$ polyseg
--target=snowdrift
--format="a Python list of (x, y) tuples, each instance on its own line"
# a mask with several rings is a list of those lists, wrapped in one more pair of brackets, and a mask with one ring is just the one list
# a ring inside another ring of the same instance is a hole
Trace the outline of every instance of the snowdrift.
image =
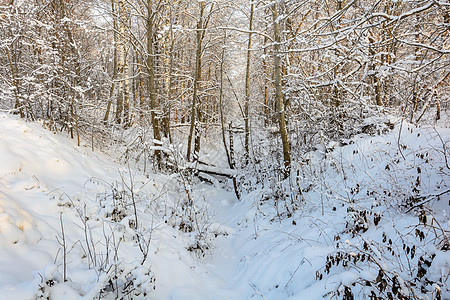
[[(297, 166), (290, 179), (278, 181), (267, 174), (245, 174), (240, 202), (226, 181), (211, 185), (185, 174), (141, 174), (130, 167), (115, 163), (110, 156), (75, 146), (72, 140), (6, 114), (0, 114), (0, 299), (116, 299), (393, 299), (403, 297), (417, 299), (450, 299), (449, 283), (450, 257), (448, 253), (450, 171), (448, 162), (449, 128), (416, 127), (398, 122), (393, 131), (380, 135), (361, 135), (347, 141), (345, 146), (324, 147), (297, 159)], [(196, 204), (188, 211), (183, 208), (187, 200)]]

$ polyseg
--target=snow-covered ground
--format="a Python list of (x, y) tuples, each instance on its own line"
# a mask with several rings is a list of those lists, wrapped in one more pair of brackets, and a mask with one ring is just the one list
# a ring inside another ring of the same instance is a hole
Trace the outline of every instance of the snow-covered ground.
[[(238, 202), (233, 191), (223, 183), (214, 185), (190, 179), (188, 175), (143, 174), (126, 165), (117, 164), (109, 155), (91, 151), (89, 147), (77, 147), (72, 140), (44, 129), (39, 124), (27, 123), (13, 116), (0, 113), (0, 299), (115, 299), (330, 299), (343, 298), (350, 293), (357, 299), (367, 299), (372, 291), (383, 299), (402, 294), (432, 299), (440, 293), (442, 299), (450, 299), (450, 257), (448, 250), (450, 183), (449, 155), (450, 132), (449, 128), (415, 127), (404, 123), (399, 140), (400, 123), (391, 131), (382, 135), (357, 136), (342, 147), (309, 153), (299, 165), (298, 176), (281, 182), (263, 184), (247, 177), (250, 186)], [(183, 203), (191, 199), (196, 204), (192, 210), (182, 210)], [(194, 230), (185, 230), (190, 223)]]

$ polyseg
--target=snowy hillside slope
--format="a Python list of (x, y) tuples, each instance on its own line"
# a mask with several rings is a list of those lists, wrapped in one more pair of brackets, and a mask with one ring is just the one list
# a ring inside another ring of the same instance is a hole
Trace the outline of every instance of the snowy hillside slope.
[(360, 299), (450, 299), (449, 275), (450, 265), (449, 245), (450, 171), (449, 159), (450, 133), (449, 128), (418, 127), (397, 121), (394, 130), (381, 134), (355, 136), (342, 147), (337, 146), (308, 153), (298, 162), (297, 176), (284, 181), (275, 180), (260, 175), (258, 179), (249, 178), (246, 185), (250, 187), (248, 193), (241, 201), (254, 203), (248, 210), (240, 208), (235, 211), (236, 216), (241, 210), (246, 212), (241, 225), (247, 232), (241, 236), (254, 236), (253, 254), (245, 256), (247, 278), (252, 278), (251, 284), (257, 293), (269, 299)]
[[(2, 114), (0, 120), (0, 299), (35, 299), (39, 298), (62, 299), (92, 299), (98, 297), (113, 299), (117, 297), (116, 286), (121, 285), (120, 295), (145, 300), (149, 294), (158, 299), (197, 299), (206, 292), (205, 300), (213, 293), (208, 286), (215, 287), (217, 279), (210, 279), (205, 268), (201, 268), (197, 253), (186, 249), (197, 241), (194, 235), (175, 229), (173, 224), (180, 221), (171, 213), (183, 198), (177, 194), (181, 189), (173, 176), (136, 174), (125, 166), (114, 164), (111, 157), (76, 146), (71, 140), (45, 130), (38, 124), (27, 123), (10, 115)], [(135, 213), (130, 198), (134, 197), (139, 223), (136, 227)]]
[[(419, 127), (403, 124), (399, 140), (400, 123), (391, 131), (382, 135), (356, 136), (345, 146), (314, 151), (297, 160), (298, 166), (290, 179), (282, 181), (256, 174), (247, 176), (240, 202), (236, 199), (231, 188), (224, 183), (211, 185), (185, 174), (142, 174), (128, 167), (114, 163), (111, 157), (75, 145), (71, 140), (43, 129), (39, 124), (27, 123), (10, 115), (0, 114), (0, 299), (169, 299), (383, 299), (407, 297), (414, 299), (450, 299), (449, 217), (450, 183), (449, 154), (450, 132), (448, 128)], [(196, 204), (192, 209), (182, 210), (183, 205), (190, 199)]]

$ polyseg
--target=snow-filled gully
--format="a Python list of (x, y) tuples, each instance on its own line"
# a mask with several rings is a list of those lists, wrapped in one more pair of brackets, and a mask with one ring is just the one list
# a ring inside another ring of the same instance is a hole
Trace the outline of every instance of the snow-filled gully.
[[(362, 240), (373, 246), (382, 245), (372, 251), (389, 271), (405, 277), (416, 274), (419, 258), (434, 257), (426, 274), (428, 280), (433, 280), (437, 284), (427, 286), (429, 296), (441, 287), (444, 300), (448, 295), (450, 260), (446, 252), (433, 244), (437, 239), (429, 229), (419, 223), (415, 213), (403, 214), (392, 204), (403, 199), (401, 194), (396, 198), (382, 191), (403, 191), (409, 189), (412, 182), (424, 189), (429, 189), (428, 194), (449, 190), (449, 175), (443, 167), (442, 144), (433, 128), (422, 128), (419, 134), (410, 129), (401, 142), (408, 146), (403, 153), (409, 161), (397, 162), (397, 134), (355, 139), (355, 143), (329, 154), (329, 161), (323, 161), (318, 151), (311, 154), (315, 164), (324, 164), (334, 159), (321, 177), (330, 193), (324, 193), (318, 185), (305, 194), (301, 205), (292, 217), (275, 219), (275, 208), (270, 201), (260, 202), (267, 190), (257, 189), (248, 192), (238, 201), (232, 191), (205, 183), (192, 185), (192, 191), (206, 209), (205, 225), (213, 235), (208, 240), (210, 248), (202, 255), (187, 249), (197, 233), (183, 232), (164, 218), (169, 204), (181, 200), (173, 177), (162, 174), (143, 175), (133, 171), (142, 240), (149, 240), (148, 257), (142, 265), (142, 252), (136, 240), (136, 232), (132, 227), (133, 215), (124, 216), (117, 212), (119, 198), (113, 198), (123, 179), (129, 177), (130, 168), (113, 162), (110, 156), (91, 151), (88, 147), (78, 147), (65, 137), (48, 132), (38, 124), (28, 123), (9, 115), (0, 114), (0, 255), (0, 300), (64, 299), (117, 299), (117, 293), (107, 293), (114, 285), (114, 275), (124, 282), (132, 282), (137, 287), (124, 299), (199, 300), (282, 299), (334, 299), (337, 291), (352, 287), (357, 300), (368, 286), (357, 284), (363, 280), (376, 280), (378, 271), (375, 264), (360, 262), (351, 267), (333, 266), (329, 275), (324, 269), (330, 256), (346, 249), (350, 257), (361, 248)], [(445, 234), (449, 230), (448, 203), (450, 198), (448, 193), (430, 201), (436, 213), (433, 217)], [(353, 236), (345, 230), (354, 222), (355, 212), (368, 214), (367, 230)], [(364, 183), (366, 190), (353, 196), (360, 197), (357, 204), (347, 202), (345, 196), (355, 192), (355, 182)], [(346, 163), (349, 167), (344, 178), (334, 163)], [(401, 247), (416, 248), (414, 258)], [(442, 138), (448, 139), (450, 130), (440, 129)], [(375, 201), (375, 197), (386, 197), (387, 201)], [(397, 256), (396, 260), (389, 260), (393, 250)], [(423, 241), (421, 229), (429, 235)], [(375, 222), (372, 213), (382, 216)], [(421, 182), (416, 179), (419, 166)], [(317, 274), (324, 276), (324, 280), (317, 280)], [(420, 229), (417, 237), (412, 229)], [(105, 271), (104, 266), (114, 266)]]

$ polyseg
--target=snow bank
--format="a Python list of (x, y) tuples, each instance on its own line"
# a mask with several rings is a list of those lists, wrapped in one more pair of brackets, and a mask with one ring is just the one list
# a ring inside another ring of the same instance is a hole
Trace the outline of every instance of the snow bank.
[[(385, 280), (397, 292), (408, 294), (407, 281), (418, 274), (433, 284), (424, 286), (426, 296), (433, 297), (440, 288), (443, 299), (449, 298), (449, 262), (447, 250), (439, 243), (449, 231), (448, 193), (437, 195), (450, 189), (450, 173), (445, 164), (448, 153), (450, 130), (442, 128), (404, 126), (402, 134), (398, 140), (398, 128), (384, 136), (357, 136), (349, 145), (325, 152), (316, 151), (304, 156), (311, 158), (299, 166), (299, 178), (290, 181), (250, 185), (240, 201), (217, 180), (214, 186), (194, 180), (184, 187), (179, 175), (143, 174), (115, 163), (108, 156), (75, 146), (72, 140), (6, 114), (0, 114), (0, 299), (35, 299), (39, 297), (54, 299), (90, 299), (98, 297), (113, 299), (118, 287), (132, 299), (322, 299), (339, 298), (350, 292), (357, 298), (361, 298)], [(185, 230), (180, 221), (187, 212), (180, 209), (187, 196), (187, 192), (197, 204), (191, 215), (198, 219), (193, 231)], [(275, 201), (273, 186), (280, 188), (289, 196), (302, 190), (302, 194), (289, 218), (282, 197)], [(136, 203), (136, 215), (133, 209), (132, 200)], [(380, 276), (379, 267), (387, 272)]]

